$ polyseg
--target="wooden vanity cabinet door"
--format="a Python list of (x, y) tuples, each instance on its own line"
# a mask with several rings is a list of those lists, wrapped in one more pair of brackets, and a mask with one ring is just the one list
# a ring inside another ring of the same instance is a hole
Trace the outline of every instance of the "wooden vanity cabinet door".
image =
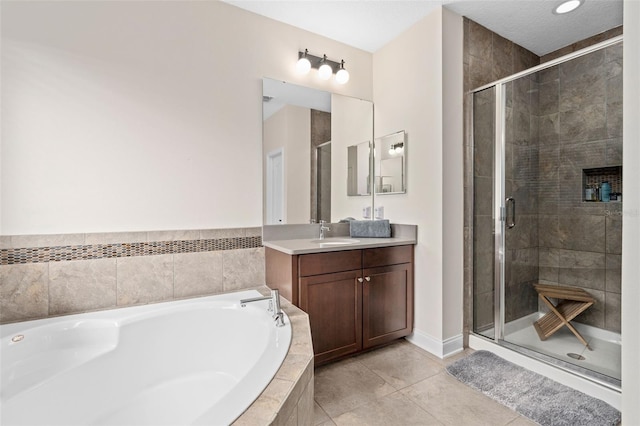
[(389, 266), (364, 269), (363, 274), (365, 278), (363, 282), (363, 349), (390, 342), (396, 339), (409, 335), (412, 331), (413, 319), (413, 270), (411, 262)]
[(315, 356), (315, 364), (318, 365), (342, 356), (360, 351), (362, 347), (362, 287), (358, 280), (361, 276), (361, 270), (318, 275), (300, 278), (300, 308), (308, 313), (310, 324)]

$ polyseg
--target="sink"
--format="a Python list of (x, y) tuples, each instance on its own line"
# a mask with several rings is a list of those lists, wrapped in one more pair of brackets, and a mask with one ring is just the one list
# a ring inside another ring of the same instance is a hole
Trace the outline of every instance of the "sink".
[(310, 242), (324, 246), (337, 246), (355, 244), (361, 241), (357, 239), (347, 238), (326, 238), (324, 239), (315, 239)]

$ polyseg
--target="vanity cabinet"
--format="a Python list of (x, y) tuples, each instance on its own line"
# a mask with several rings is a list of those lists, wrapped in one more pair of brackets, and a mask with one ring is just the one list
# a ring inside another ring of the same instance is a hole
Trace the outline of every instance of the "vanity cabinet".
[(413, 322), (413, 245), (397, 246), (294, 255), (288, 255), (267, 247), (265, 251), (267, 286), (275, 288), (309, 315), (316, 365), (387, 343), (411, 333)]

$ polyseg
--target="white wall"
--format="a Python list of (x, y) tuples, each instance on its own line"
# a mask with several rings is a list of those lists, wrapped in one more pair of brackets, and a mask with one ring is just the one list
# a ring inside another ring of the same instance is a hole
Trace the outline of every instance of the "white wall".
[(442, 199), (443, 221), (442, 231), (443, 237), (443, 338), (447, 340), (459, 336), (462, 332), (463, 323), (464, 249), (464, 193), (463, 189), (464, 161), (463, 148), (464, 144), (463, 125), (463, 17), (443, 8), (443, 97), (442, 101), (443, 115), (443, 195)]
[[(0, 235), (258, 226), (262, 224), (262, 157), (261, 77), (270, 77), (363, 99), (372, 99), (371, 54), (220, 2), (120, 2), (2, 2), (2, 118)], [(304, 48), (348, 61), (351, 79), (345, 86), (315, 78), (314, 72), (302, 77), (294, 73), (298, 51)]]
[(622, 422), (626, 425), (637, 424), (640, 420), (640, 406), (637, 399), (640, 394), (640, 370), (638, 366), (640, 355), (640, 334), (638, 330), (640, 322), (640, 280), (640, 261), (640, 196), (640, 120), (640, 78), (640, 49), (640, 3), (636, 0), (624, 0), (624, 62), (623, 67), (624, 85), (623, 150), (624, 154), (623, 163), (624, 199), (622, 265), (622, 330), (624, 341), (622, 347)]
[(347, 172), (348, 168), (347, 153), (347, 147), (372, 140), (373, 118), (373, 106), (371, 102), (359, 99), (337, 95), (332, 95), (331, 109), (332, 113), (331, 127), (332, 147), (331, 178), (331, 214), (332, 222), (336, 222), (343, 218), (350, 217), (361, 219), (363, 206), (371, 206), (371, 196), (347, 196)]
[[(373, 55), (374, 74), (375, 136), (379, 137), (404, 129), (407, 134), (407, 194), (375, 196), (375, 205), (385, 207), (385, 217), (396, 223), (418, 224), (418, 242), (415, 253), (415, 330), (413, 339), (418, 344), (439, 355), (444, 355), (446, 340), (460, 338), (462, 331), (462, 251), (463, 213), (462, 196), (462, 25), (461, 18), (438, 8)], [(443, 47), (451, 50), (445, 54)]]

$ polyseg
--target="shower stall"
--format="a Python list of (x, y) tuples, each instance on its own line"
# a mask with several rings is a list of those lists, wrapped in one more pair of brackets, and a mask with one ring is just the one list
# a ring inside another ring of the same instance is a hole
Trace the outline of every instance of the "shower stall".
[[(620, 388), (620, 322), (621, 288), (620, 280), (623, 190), (622, 173), (622, 40), (620, 36), (473, 90), (468, 97), (472, 161), (466, 163), (473, 176), (472, 277), (470, 332), (474, 335), (567, 370), (614, 389)], [(550, 298), (551, 306), (544, 304), (535, 287), (540, 284), (573, 292), (587, 293), (595, 303), (568, 323), (585, 339), (586, 346), (560, 317), (569, 315), (561, 298)], [(551, 310), (551, 318), (558, 322), (560, 328), (549, 335), (541, 334), (533, 325)]]

